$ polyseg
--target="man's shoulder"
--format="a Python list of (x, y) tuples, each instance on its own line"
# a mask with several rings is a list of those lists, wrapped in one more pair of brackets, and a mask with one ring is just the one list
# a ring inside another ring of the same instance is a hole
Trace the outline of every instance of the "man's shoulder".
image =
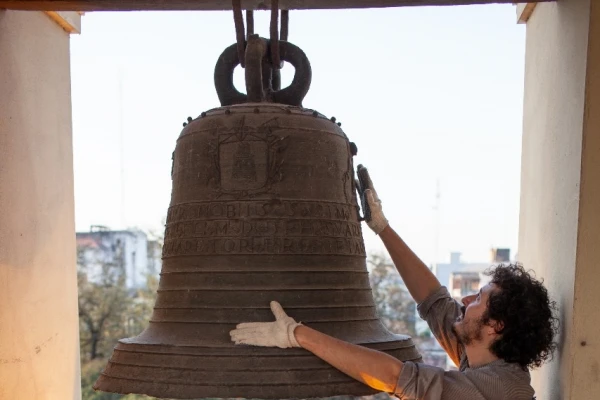
[(503, 360), (498, 360), (483, 366), (474, 368), (467, 368), (461, 371), (473, 381), (477, 381), (480, 385), (492, 387), (496, 388), (505, 394), (506, 398), (513, 399), (533, 399), (534, 391), (531, 385), (531, 377), (528, 370), (515, 363), (509, 363)]
[(450, 296), (450, 294), (445, 286), (440, 286), (437, 290), (430, 294), (427, 298), (417, 305), (417, 310), (421, 318), (425, 320), (437, 319), (449, 315), (453, 316), (458, 314), (460, 309), (460, 304)]
[(530, 381), (530, 374), (528, 370), (523, 368), (517, 363), (510, 363), (504, 360), (496, 360), (487, 364), (477, 367), (469, 367), (468, 359), (466, 356), (461, 359), (461, 366), (466, 365), (462, 372), (467, 372), (474, 373), (476, 372), (498, 374), (506, 375), (506, 374), (521, 378), (527, 377)]
[(476, 368), (468, 368), (464, 370), (447, 370), (421, 363), (406, 362), (399, 376), (396, 395), (401, 398), (472, 399), (503, 400), (532, 400), (534, 393), (532, 386), (531, 388), (528, 372), (506, 363), (496, 363)]

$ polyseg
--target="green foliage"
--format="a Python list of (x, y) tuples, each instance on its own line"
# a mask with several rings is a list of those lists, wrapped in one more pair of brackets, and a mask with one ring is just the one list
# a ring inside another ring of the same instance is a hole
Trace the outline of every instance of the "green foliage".
[(125, 329), (124, 320), (132, 304), (132, 300), (128, 294), (123, 283), (123, 278), (119, 278), (112, 282), (105, 281), (101, 283), (90, 282), (84, 273), (78, 273), (79, 297), (80, 345), (82, 360), (90, 361), (108, 356), (113, 346), (113, 338), (125, 336)]
[(369, 275), (372, 291), (378, 314), (380, 319), (387, 328), (394, 333), (405, 334), (415, 337), (415, 327), (416, 305), (402, 281), (395, 267), (391, 261), (383, 255), (372, 253), (368, 258)]

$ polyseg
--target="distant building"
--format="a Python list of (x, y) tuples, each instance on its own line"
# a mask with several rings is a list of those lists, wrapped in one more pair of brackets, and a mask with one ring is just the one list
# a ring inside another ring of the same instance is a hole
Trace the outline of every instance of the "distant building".
[(477, 292), (479, 288), (489, 282), (489, 277), (485, 276), (484, 272), (493, 265), (510, 262), (510, 249), (506, 248), (492, 248), (490, 254), (490, 261), (469, 263), (461, 261), (461, 253), (453, 251), (450, 255), (450, 263), (438, 263), (434, 269), (435, 274), (442, 285), (446, 286), (453, 297), (460, 301), (461, 298)]
[(466, 296), (477, 293), (480, 287), (481, 275), (479, 272), (467, 271), (462, 271), (458, 272), (451, 272), (449, 285), (447, 286), (453, 298), (459, 301)]
[(147, 240), (147, 256), (148, 264), (147, 266), (149, 273), (159, 276), (162, 266), (162, 244), (156, 240)]
[(108, 267), (125, 275), (125, 284), (128, 289), (136, 289), (146, 285), (148, 275), (159, 275), (161, 267), (161, 248), (160, 243), (148, 239), (147, 235), (142, 230), (125, 230), (113, 231), (103, 226), (92, 226), (89, 232), (76, 232), (76, 239), (79, 264), (83, 267), (90, 281), (99, 281)]

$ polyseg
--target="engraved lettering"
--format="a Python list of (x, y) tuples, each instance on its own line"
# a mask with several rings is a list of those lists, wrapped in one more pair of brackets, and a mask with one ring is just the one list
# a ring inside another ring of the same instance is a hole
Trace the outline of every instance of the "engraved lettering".
[(226, 239), (168, 240), (163, 248), (163, 256), (191, 255), (248, 254), (327, 254), (356, 255), (365, 256), (365, 249), (362, 240), (353, 239), (305, 238), (279, 238), (266, 237), (262, 238)]
[(261, 206), (257, 208), (261, 211), (259, 211), (258, 210), (257, 215), (263, 217), (267, 215), (267, 213), (266, 208), (267, 204), (261, 204)]
[(255, 253), (262, 254), (266, 253), (264, 243), (266, 239), (264, 238), (252, 238), (252, 252)]
[(286, 253), (293, 253), (293, 249), (292, 248), (293, 244), (293, 240), (288, 238), (286, 238), (284, 239), (283, 252)]
[(288, 217), (290, 217), (294, 216), (294, 212), (293, 207), (294, 209), (294, 203), (289, 202), (285, 202), (284, 205), (285, 212)]
[(347, 220), (349, 217), (349, 210), (346, 208), (336, 207), (336, 216), (338, 219), (342, 219)]
[(294, 200), (250, 200), (246, 201), (214, 201), (171, 206), (168, 211), (165, 244), (163, 250), (163, 256), (233, 254), (320, 254), (365, 255), (365, 251), (360, 222), (356, 218), (355, 206), (348, 204)]
[(264, 240), (265, 248), (265, 252), (270, 254), (275, 252), (275, 239), (273, 238), (265, 238)]
[(308, 221), (304, 220), (306, 221), (301, 221), (301, 234), (304, 235), (308, 235), (312, 234), (313, 231), (311, 221)]
[(223, 212), (223, 205), (221, 204), (212, 204), (211, 207), (211, 214), (218, 217), (222, 216)]
[(199, 204), (176, 206), (171, 207), (168, 213), (168, 223), (188, 220), (207, 219), (236, 219), (245, 217), (252, 218), (257, 218), (261, 217), (270, 218), (283, 218), (287, 217), (331, 220), (344, 221), (349, 221), (352, 214), (353, 207), (351, 205), (339, 204), (323, 204), (298, 201), (288, 201), (275, 203), (262, 201), (253, 201), (242, 204), (236, 202), (214, 202)]
[(235, 205), (233, 204), (228, 204), (227, 207), (227, 218), (235, 218), (237, 214)]
[(209, 209), (208, 204), (204, 204), (197, 206), (197, 212), (198, 218), (207, 218), (209, 214)]
[(226, 233), (225, 231), (224, 235), (226, 235), (241, 236), (243, 232), (244, 222), (239, 220), (231, 220), (233, 221), (228, 221)]
[(240, 242), (240, 252), (245, 253), (252, 253), (252, 248), (250, 245), (250, 241), (247, 239), (241, 239)]
[(227, 235), (228, 231), (229, 223), (228, 221), (219, 221), (217, 222), (218, 228), (217, 227), (218, 231), (219, 234), (224, 236)]
[(352, 235), (351, 226), (349, 225), (345, 225), (345, 236), (347, 237), (351, 237)]
[(180, 222), (168, 224), (166, 232), (168, 237), (179, 238), (225, 236), (310, 236), (342, 237), (347, 238), (355, 237), (360, 239), (361, 235), (360, 224), (356, 222), (326, 221), (311, 219), (302, 219), (286, 220), (280, 219), (258, 220), (222, 219), (220, 220), (212, 220), (189, 222)]
[(230, 253), (234, 251), (236, 247), (236, 243), (234, 240), (228, 239), (224, 241), (224, 248), (225, 252)]

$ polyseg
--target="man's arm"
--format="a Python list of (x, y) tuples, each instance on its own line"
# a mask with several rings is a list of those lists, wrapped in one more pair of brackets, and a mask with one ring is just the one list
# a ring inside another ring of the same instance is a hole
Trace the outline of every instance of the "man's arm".
[(395, 231), (388, 224), (379, 234), (391, 258), (409, 291), (414, 300), (419, 304), (421, 303), (442, 286), (436, 277), (431, 271), (409, 247)]
[(384, 243), (405, 284), (418, 305), (419, 316), (426, 321), (435, 337), (456, 365), (460, 365), (461, 349), (457, 339), (452, 329), (452, 325), (460, 314), (460, 304), (453, 300), (445, 288), (443, 288), (435, 276), (396, 233), (388, 224), (379, 235)]
[[(295, 329), (294, 334), (299, 345), (344, 373), (357, 380), (377, 390), (394, 395), (403, 400), (465, 400), (530, 399), (534, 393), (526, 381), (503, 380), (497, 373), (486, 370), (473, 370), (466, 373), (451, 371), (421, 363), (408, 362), (404, 363), (387, 354), (359, 346), (347, 343), (301, 325)], [(509, 393), (517, 395), (506, 395)]]
[(387, 354), (349, 343), (343, 341), (302, 325), (287, 315), (279, 303), (272, 301), (270, 306), (276, 320), (272, 322), (254, 322), (238, 324), (235, 329), (230, 332), (231, 339), (237, 344), (285, 348), (296, 347), (302, 347), (349, 376), (377, 390), (393, 393), (403, 367), (402, 362)]
[(402, 362), (388, 354), (345, 342), (302, 325), (295, 329), (294, 334), (299, 345), (347, 375), (377, 390), (389, 393), (394, 393), (403, 366)]

